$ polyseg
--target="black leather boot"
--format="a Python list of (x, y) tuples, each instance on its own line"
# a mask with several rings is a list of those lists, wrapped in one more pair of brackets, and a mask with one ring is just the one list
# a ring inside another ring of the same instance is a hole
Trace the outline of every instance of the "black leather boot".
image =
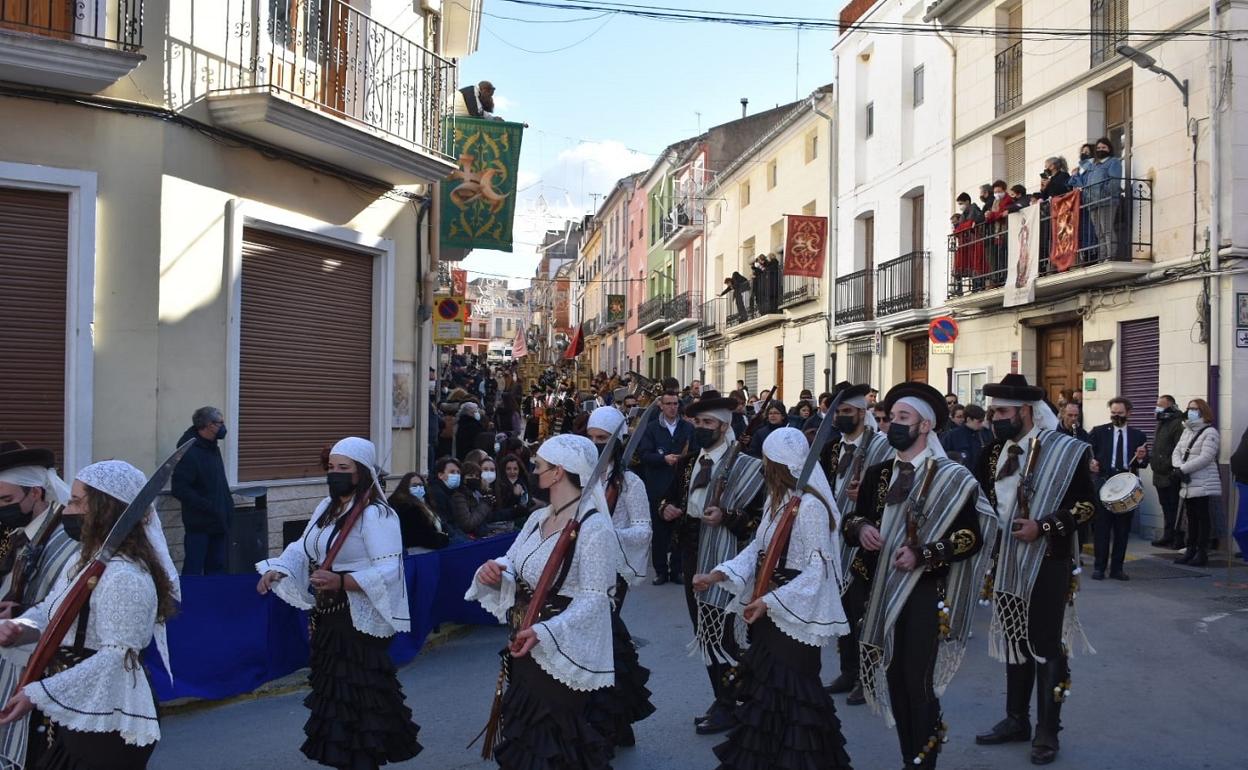
[(987, 732), (976, 736), (976, 743), (980, 745), (996, 745), (1014, 742), (1024, 742), (1031, 739), (1030, 713), (1029, 705), (1036, 674), (1036, 663), (1030, 660), (1023, 664), (1007, 664), (1007, 716), (995, 725)]
[(1162, 537), (1151, 542), (1151, 547), (1162, 548), (1170, 548), (1174, 543), (1174, 532), (1168, 528), (1164, 530)]
[(1037, 678), (1037, 722), (1035, 738), (1032, 743), (1031, 762), (1038, 765), (1049, 764), (1055, 761), (1060, 747), (1058, 735), (1061, 729), (1060, 712), (1070, 685), (1068, 659), (1065, 655), (1050, 658), (1044, 663), (1038, 665)]
[(1205, 567), (1208, 563), (1208, 554), (1206, 548), (1197, 548), (1194, 555), (1187, 563), (1189, 566), (1198, 567)]
[(850, 692), (857, 684), (857, 672), (847, 672), (843, 670), (840, 675), (824, 688), (827, 693), (832, 695)]

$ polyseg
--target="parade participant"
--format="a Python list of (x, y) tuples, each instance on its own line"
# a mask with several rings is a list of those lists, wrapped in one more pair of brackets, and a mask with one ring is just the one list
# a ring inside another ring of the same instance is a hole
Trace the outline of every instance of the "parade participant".
[[(738, 696), (743, 703), (734, 712), (734, 725), (725, 742), (715, 747), (721, 770), (845, 768), (851, 767), (835, 706), (820, 682), (821, 648), (849, 630), (839, 589), (840, 522), (828, 481), (816, 467), (802, 490), (796, 489), (811, 448), (801, 430), (785, 427), (773, 431), (765, 440), (763, 470), (767, 495), (763, 517), (754, 539), (738, 555), (691, 579), (694, 590), (705, 592), (717, 584), (737, 597), (733, 607), (750, 626), (750, 648), (744, 653)], [(761, 574), (772, 551), (778, 556), (772, 574)], [(799, 503), (791, 523), (785, 521), (790, 503)]]
[[(51, 450), (25, 447), (19, 442), (0, 442), (0, 527), (16, 527), (4, 542), (3, 548), (15, 557), (0, 589), (0, 618), (15, 618), (45, 598), (71, 558), (79, 551), (79, 544), (69, 537), (61, 525), (62, 510), (70, 497), (70, 487), (56, 474), (54, 454)], [(35, 766), (46, 747), (46, 720), (37, 711), (0, 730), (0, 767)], [(12, 697), (24, 669), (0, 657), (0, 704)], [(29, 726), (33, 723), (37, 732), (35, 746), (28, 748)]]
[[(532, 514), (504, 557), (484, 562), (464, 598), (476, 602), (512, 629), (512, 642), (503, 654), (507, 685), (499, 706), (501, 740), (492, 753), (501, 768), (596, 770), (609, 767), (609, 741), (586, 719), (590, 692), (613, 686), (610, 591), (618, 574), (619, 546), (600, 483), (588, 488), (598, 457), (594, 444), (582, 436), (562, 435), (544, 441), (536, 456), (538, 486), (548, 493), (552, 504)], [(519, 628), (567, 523), (579, 519), (579, 530), (532, 627)], [(493, 738), (487, 725), (487, 750)]]
[[(79, 770), (145, 767), (160, 737), (155, 698), (139, 654), (155, 639), (167, 671), (169, 664), (163, 622), (175, 613), (180, 594), (177, 575), (156, 513), (149, 508), (140, 525), (133, 528), (108, 561), (74, 626), (74, 637), (58, 649), (48, 675), (13, 694), (0, 714), (0, 723), (12, 725), (37, 707), (49, 722), (48, 747), (38, 767)], [(0, 622), (0, 646), (7, 648), (36, 643), (71, 592), (80, 572), (92, 562), (128, 505), (139, 495), (148, 479), (142, 472), (125, 461), (109, 460), (84, 467), (76, 476), (60, 525), (69, 538), (81, 541), (45, 599), (14, 620)], [(16, 649), (10, 654), (25, 661), (28, 656)]]
[(979, 591), (992, 554), (982, 545), (996, 537), (996, 515), (970, 471), (946, 456), (937, 437), (949, 418), (948, 409), (938, 390), (926, 384), (909, 382), (892, 387), (883, 401), (891, 416), (888, 439), (896, 455), (866, 470), (854, 516), (845, 518), (846, 538), (860, 548), (870, 579), (870, 594), (861, 631), (860, 664), (864, 692), (874, 711), (896, 726), (902, 756), (907, 765), (934, 768), (946, 731), (939, 699), (961, 664)]
[(731, 424), (735, 401), (709, 389), (687, 412), (693, 418), (695, 455), (691, 453), (677, 465), (675, 478), (660, 503), (661, 514), (667, 521), (679, 521), (679, 538), (685, 572), (685, 595), (695, 634), (694, 644), (706, 665), (715, 699), (708, 711), (694, 721), (698, 734), (718, 733), (731, 728), (735, 702), (735, 678), (740, 652), (730, 594), (716, 585), (697, 592), (689, 582), (695, 574), (708, 574), (715, 566), (733, 558), (752, 537), (759, 520), (766, 494), (761, 461), (740, 452)]
[(999, 384), (986, 384), (984, 394), (991, 399), (994, 445), (982, 454), (975, 474), (999, 513), (1001, 537), (993, 582), (994, 615), (990, 629), (990, 655), (1007, 664), (1006, 718), (975, 739), (981, 746), (1032, 740), (1029, 705), (1033, 685), (1037, 691), (1037, 721), (1030, 759), (1035, 765), (1054, 762), (1059, 748), (1060, 711), (1070, 684), (1069, 657), (1077, 640), (1090, 653), (1074, 608), (1079, 526), (1091, 520), (1095, 512), (1093, 487), (1089, 467), (1090, 445), (1057, 431), (1058, 417), (1044, 401), (1044, 390), (1028, 384), (1023, 375), (1007, 374)]
[[(623, 468), (620, 463), (624, 448), (617, 443), (604, 479), (604, 494), (619, 545), (619, 560), (612, 604), (612, 622), (615, 682), (613, 687), (594, 691), (590, 700), (590, 722), (617, 746), (633, 746), (635, 741), (632, 725), (655, 712), (647, 686), (651, 671), (641, 666), (632, 638), (621, 617), (622, 607), (630, 585), (644, 580), (650, 553), (651, 525), (648, 501), (643, 483), (634, 473)], [(607, 446), (612, 435), (624, 422), (624, 416), (614, 407), (602, 406), (591, 412), (587, 431), (600, 453)]]
[[(852, 516), (856, 510), (859, 486), (865, 470), (889, 458), (893, 451), (886, 436), (873, 428), (874, 417), (870, 416), (866, 399), (871, 387), (865, 384), (854, 385), (844, 382), (837, 389), (844, 394), (832, 418), (839, 437), (822, 451), (822, 466), (833, 487), (836, 504), (843, 517)], [(840, 674), (828, 687), (828, 692), (833, 694), (848, 693), (847, 702), (850, 706), (866, 703), (859, 676), (858, 635), (869, 591), (867, 567), (857, 549), (844, 544), (838, 560), (842, 568), (842, 601), (850, 623), (850, 631), (837, 640)]]
[[(415, 757), (422, 749), (417, 739), (419, 728), (413, 721), (387, 649), (392, 635), (410, 630), (400, 519), (387, 505), (377, 477), (375, 444), (363, 438), (350, 437), (338, 441), (330, 451), (327, 479), (330, 495), (318, 504), (301, 537), (290, 544), (279, 557), (258, 562), (256, 568), (262, 576), (256, 588), (261, 595), (271, 591), (293, 607), (311, 611), (310, 693), (303, 702), (310, 710), (301, 751), (313, 761), (335, 768), (370, 768)], [(327, 565), (334, 548), (337, 556)]]

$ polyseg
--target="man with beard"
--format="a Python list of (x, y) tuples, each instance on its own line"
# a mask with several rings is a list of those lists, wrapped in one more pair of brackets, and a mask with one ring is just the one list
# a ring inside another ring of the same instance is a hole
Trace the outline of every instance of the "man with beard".
[[(844, 381), (837, 389), (845, 393), (832, 418), (839, 436), (825, 447), (821, 460), (822, 467), (830, 480), (843, 521), (855, 513), (858, 489), (865, 470), (888, 459), (893, 453), (886, 436), (874, 429), (874, 417), (870, 417), (866, 398), (871, 389), (867, 384), (852, 385)], [(861, 705), (865, 700), (859, 677), (858, 633), (870, 588), (867, 569), (859, 549), (844, 542), (841, 560), (843, 593), (842, 602), (850, 624), (850, 632), (837, 640), (841, 673), (827, 688), (830, 694), (848, 693), (847, 705)]]
[(708, 711), (694, 721), (698, 734), (720, 733), (733, 727), (732, 712), (736, 704), (734, 683), (741, 652), (736, 631), (737, 615), (728, 613), (731, 595), (714, 584), (704, 591), (695, 591), (691, 582), (694, 574), (707, 574), (718, 565), (736, 556), (753, 537), (766, 499), (761, 460), (742, 454), (731, 425), (736, 399), (721, 397), (717, 391), (705, 390), (701, 399), (690, 405), (685, 414), (693, 419), (693, 446), (697, 448), (677, 464), (674, 480), (658, 505), (663, 520), (679, 522), (678, 535), (684, 574), (684, 589), (697, 645), (707, 669), (715, 699)]
[(455, 102), (455, 115), (491, 120), (503, 120), (494, 114), (495, 105), (494, 100), (495, 88), (490, 81), (481, 81), (475, 86), (469, 85), (459, 89)]
[[(1028, 384), (1024, 376), (1010, 373), (998, 384), (988, 384), (983, 392), (992, 402), (994, 445), (981, 455), (975, 474), (996, 508), (1002, 531), (993, 584), (994, 613), (989, 635), (989, 654), (1007, 664), (1006, 717), (975, 740), (980, 746), (1032, 740), (1031, 763), (1053, 763), (1059, 750), (1060, 710), (1071, 685), (1068, 657), (1076, 640), (1090, 653), (1072, 603), (1078, 584), (1074, 576), (1078, 551), (1077, 529), (1095, 515), (1094, 492), (1089, 466), (1090, 445), (1057, 431), (1058, 417), (1045, 402), (1043, 389)], [(1037, 724), (1033, 741), (1028, 707), (1033, 686), (1037, 693)]]

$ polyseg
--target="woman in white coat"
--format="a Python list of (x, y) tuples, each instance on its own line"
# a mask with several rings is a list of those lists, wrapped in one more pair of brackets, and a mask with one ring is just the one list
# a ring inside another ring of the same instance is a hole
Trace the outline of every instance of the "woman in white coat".
[(1213, 426), (1214, 418), (1211, 408), (1205, 399), (1190, 400), (1187, 407), (1187, 416), (1182, 433), (1173, 451), (1171, 462), (1181, 483), (1180, 495), (1187, 514), (1188, 526), (1188, 539), (1185, 553), (1173, 561), (1178, 564), (1202, 567), (1208, 564), (1207, 550), (1211, 535), (1211, 501), (1221, 495), (1221, 482), (1217, 466), (1220, 439), (1217, 429)]

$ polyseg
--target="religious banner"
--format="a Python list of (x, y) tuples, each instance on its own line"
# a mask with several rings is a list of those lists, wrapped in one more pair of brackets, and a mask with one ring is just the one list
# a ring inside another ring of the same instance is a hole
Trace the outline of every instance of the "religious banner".
[(574, 335), (563, 355), (563, 358), (570, 360), (577, 358), (584, 350), (584, 346), (583, 327), (578, 325)]
[(467, 296), (467, 271), (462, 269), (451, 269), (451, 283), (452, 289), (451, 294), (455, 296), (462, 297)]
[(1069, 193), (1051, 198), (1049, 203), (1052, 233), (1049, 261), (1053, 269), (1059, 272), (1064, 272), (1074, 265), (1078, 255), (1080, 222), (1081, 191), (1077, 188)]
[(622, 323), (625, 321), (627, 300), (625, 295), (611, 294), (607, 294), (607, 305), (606, 324)]
[(460, 166), (441, 185), (441, 212), (440, 233), (441, 245), (446, 248), (512, 250), (512, 237), (519, 161), (523, 124), (458, 116), (447, 120), (446, 151)]
[(513, 342), (512, 355), (513, 360), (518, 360), (528, 355), (527, 340), (522, 321), (516, 324), (516, 335)]
[(828, 225), (827, 217), (795, 215), (786, 215), (787, 225), (783, 270), (784, 275), (817, 278), (823, 278)]
[(1032, 303), (1035, 298), (1035, 285), (1039, 272), (1040, 248), (1040, 206), (1030, 206), (1008, 216), (1008, 262), (1003, 304), (1008, 307)]

